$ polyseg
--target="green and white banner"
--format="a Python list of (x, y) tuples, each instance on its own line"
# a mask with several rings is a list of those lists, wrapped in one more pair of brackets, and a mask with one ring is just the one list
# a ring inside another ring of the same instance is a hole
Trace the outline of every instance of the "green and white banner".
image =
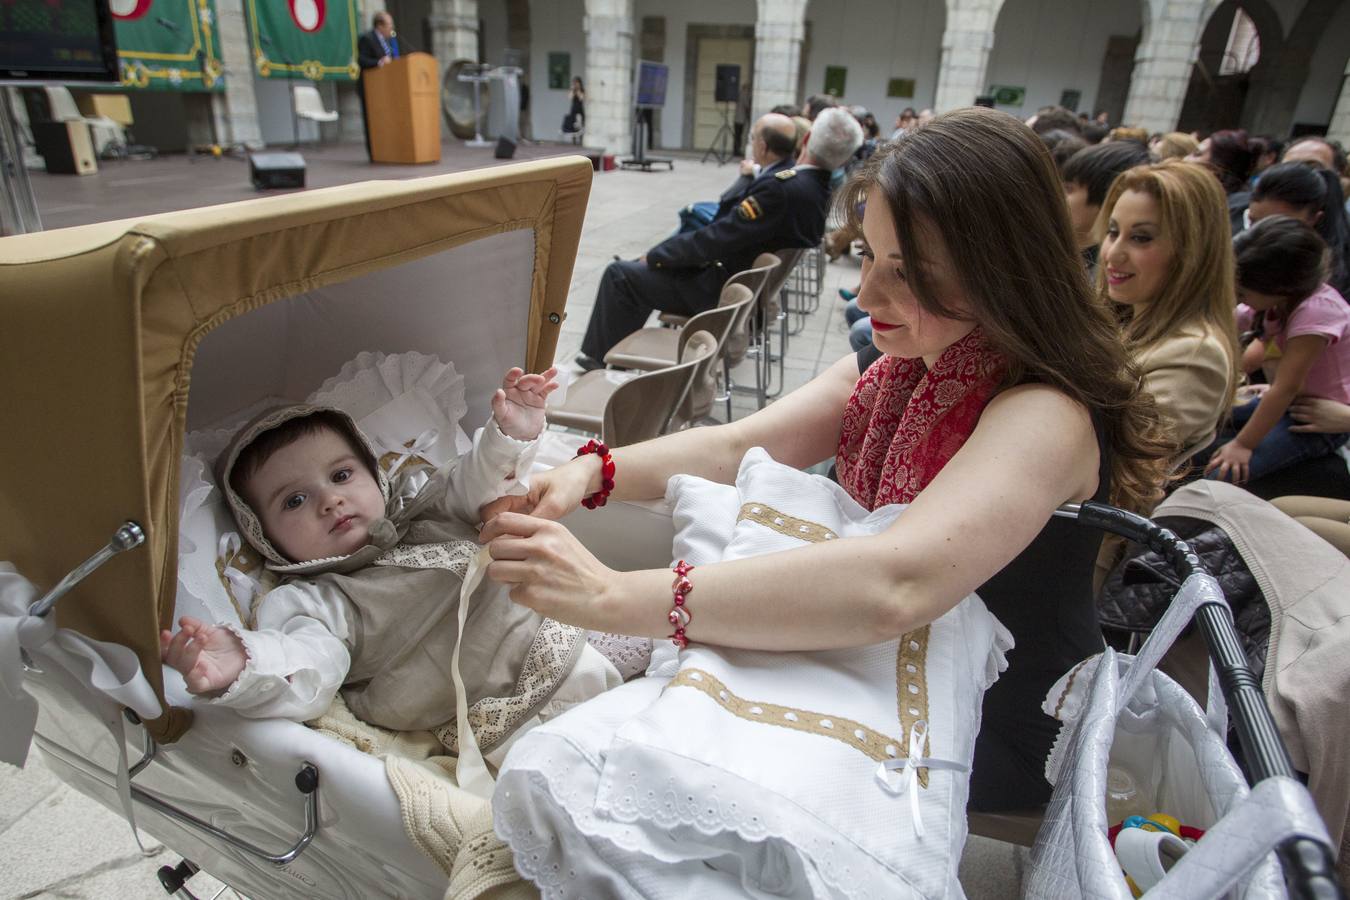
[(359, 75), (357, 60), (358, 16), (357, 0), (247, 0), (251, 47), (256, 72), (262, 77), (287, 79), (304, 78), (314, 81), (329, 80), (356, 80)]
[(214, 0), (111, 0), (110, 5), (113, 17), (124, 88), (184, 91), (220, 91), (224, 89), (223, 70), (215, 27), (216, 19)]

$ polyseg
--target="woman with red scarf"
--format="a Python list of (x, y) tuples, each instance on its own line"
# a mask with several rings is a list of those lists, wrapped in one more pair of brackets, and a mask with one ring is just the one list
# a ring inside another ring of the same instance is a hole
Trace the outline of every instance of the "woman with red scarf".
[(845, 190), (840, 209), (852, 214), (866, 201), (862, 229), (867, 247), (859, 303), (874, 321), (876, 356), (846, 357), (807, 385), (752, 416), (720, 427), (692, 429), (612, 452), (612, 482), (600, 454), (588, 454), (534, 479), (528, 496), (496, 501), (482, 534), (494, 559), (487, 576), (515, 586), (511, 598), (551, 617), (588, 629), (664, 638), (670, 630), (671, 574), (665, 569), (619, 573), (602, 565), (556, 520), (611, 484), (613, 499), (660, 498), (671, 475), (685, 472), (730, 484), (746, 451), (759, 445), (784, 464), (805, 467), (834, 456), (841, 485), (866, 508), (909, 502), (909, 510), (882, 534), (813, 544), (800, 550), (703, 566), (694, 574), (697, 617), (680, 637), (728, 647), (797, 650), (855, 647), (886, 640), (933, 621), (974, 591), (1016, 638), (1006, 673), (987, 694), (972, 776), (971, 808), (988, 810), (1033, 807), (1050, 797), (1042, 768), (1058, 725), (1038, 708), (1050, 684), (1076, 662), (1101, 649), (1090, 584), (1101, 535), (1051, 515), (1059, 504), (1094, 499), (1141, 510), (1150, 507), (1161, 484), (1167, 443), (1108, 309), (1092, 295), (1082, 268), (1054, 164), (1037, 135), (1009, 115), (971, 107), (938, 117), (879, 152)]

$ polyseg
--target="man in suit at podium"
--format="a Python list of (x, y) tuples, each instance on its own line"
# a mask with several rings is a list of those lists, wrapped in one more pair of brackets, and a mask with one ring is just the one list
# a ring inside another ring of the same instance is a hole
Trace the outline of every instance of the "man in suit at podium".
[(367, 155), (370, 156), (370, 143), (369, 126), (366, 120), (366, 101), (364, 87), (365, 70), (382, 67), (409, 51), (407, 47), (400, 48), (399, 40), (395, 31), (393, 18), (389, 13), (381, 11), (373, 16), (371, 31), (361, 34), (358, 38), (358, 64), (361, 70), (361, 82), (358, 87), (363, 116), (363, 126)]

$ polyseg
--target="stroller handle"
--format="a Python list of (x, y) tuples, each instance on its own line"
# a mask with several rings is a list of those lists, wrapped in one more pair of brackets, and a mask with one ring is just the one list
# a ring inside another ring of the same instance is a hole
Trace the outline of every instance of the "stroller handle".
[[(1208, 602), (1197, 609), (1194, 616), (1206, 641), (1225, 699), (1229, 706), (1250, 779), (1254, 782), (1275, 776), (1285, 776), (1303, 782), (1297, 774), (1262, 693), (1261, 686), (1248, 665), (1228, 607)], [(1148, 547), (1168, 560), (1183, 582), (1194, 575), (1213, 578), (1196, 552), (1173, 532), (1143, 516), (1108, 505), (1089, 501), (1081, 504), (1064, 504), (1053, 515), (1075, 519), (1081, 524), (1116, 534)], [(1317, 839), (1293, 836), (1276, 849), (1291, 898), (1342, 898), (1346, 895), (1335, 874), (1333, 856), (1329, 847)]]
[(69, 573), (54, 587), (29, 607), (29, 614), (38, 617), (45, 617), (55, 605), (57, 601), (93, 572), (117, 554), (135, 548), (145, 541), (145, 533), (142, 527), (134, 521), (127, 521), (120, 526), (106, 545)]

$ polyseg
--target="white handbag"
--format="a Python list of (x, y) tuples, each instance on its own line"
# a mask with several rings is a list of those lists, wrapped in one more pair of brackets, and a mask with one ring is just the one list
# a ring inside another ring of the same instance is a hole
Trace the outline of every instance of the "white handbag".
[(1286, 896), (1274, 848), (1294, 834), (1326, 842), (1329, 838), (1306, 789), (1290, 777), (1266, 778), (1250, 790), (1224, 741), (1227, 713), (1211, 666), (1209, 711), (1202, 709), (1184, 689), (1155, 666), (1200, 605), (1225, 602), (1217, 583), (1207, 575), (1192, 575), (1186, 582), (1136, 658), (1108, 650), (1075, 668), (1052, 689), (1046, 708), (1065, 722), (1046, 769), (1055, 790), (1031, 855), (1024, 896), (1036, 898), (1105, 898), (1127, 900), (1132, 895), (1110, 841), (1105, 805), (1108, 766), (1125, 767), (1137, 774), (1143, 807), (1174, 815), (1181, 823), (1206, 830), (1206, 834), (1168, 868), (1144, 896), (1198, 899), (1230, 896), (1253, 900)]

